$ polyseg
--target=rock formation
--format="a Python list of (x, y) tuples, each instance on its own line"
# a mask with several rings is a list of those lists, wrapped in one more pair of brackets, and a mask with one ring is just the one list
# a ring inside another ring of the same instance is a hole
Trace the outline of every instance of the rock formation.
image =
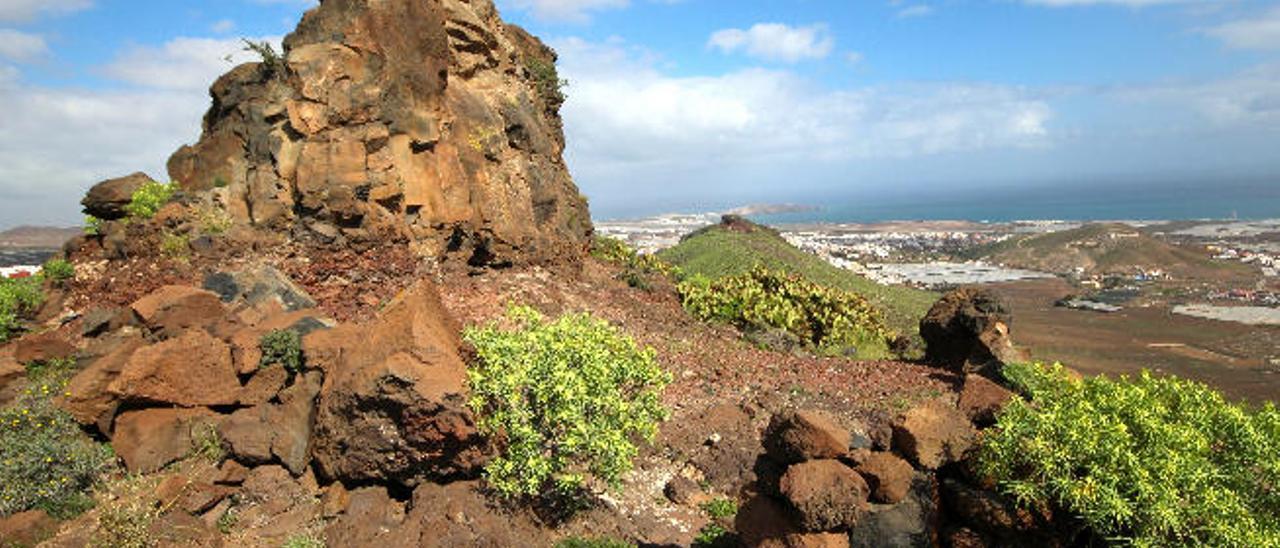
[(182, 147), (169, 159), (169, 175), (187, 192), (201, 195), (229, 213), (237, 225), (315, 236), (322, 241), (399, 239), (414, 242), (416, 251), (429, 256), (457, 253), (474, 265), (540, 262), (583, 251), (592, 230), (584, 198), (577, 192), (562, 158), (564, 142), (558, 110), (563, 98), (554, 69), (555, 53), (518, 27), (503, 24), (490, 0), (326, 0), (305, 15), (297, 30), (285, 39), (282, 56), (265, 50), (263, 62), (241, 65), (220, 78), (211, 88), (213, 104), (205, 116), (203, 135), (195, 145)]

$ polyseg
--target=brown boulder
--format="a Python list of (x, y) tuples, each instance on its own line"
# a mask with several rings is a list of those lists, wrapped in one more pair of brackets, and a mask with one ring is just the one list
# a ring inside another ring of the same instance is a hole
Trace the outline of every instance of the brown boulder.
[(58, 400), (58, 404), (82, 425), (97, 427), (98, 433), (109, 434), (119, 401), (118, 396), (107, 389), (129, 362), (135, 352), (146, 344), (142, 337), (125, 334), (120, 336), (105, 339), (98, 345), (91, 345), (90, 350), (100, 350), (101, 356), (86, 358), (87, 364), (69, 381), (64, 394)]
[(964, 384), (958, 402), (958, 409), (978, 426), (983, 427), (995, 424), (997, 415), (1015, 396), (1011, 391), (980, 375), (971, 374), (966, 376)]
[(235, 405), (241, 386), (232, 365), (230, 351), (226, 345), (203, 331), (192, 329), (175, 338), (138, 349), (130, 358), (117, 378), (109, 383), (108, 391), (126, 401), (152, 402), (190, 407)]
[(764, 436), (764, 445), (769, 456), (779, 463), (788, 464), (814, 459), (832, 459), (844, 455), (850, 448), (852, 438), (849, 431), (839, 426), (835, 418), (825, 412), (814, 410), (780, 412), (772, 418)]
[(280, 403), (262, 405), (237, 411), (221, 423), (220, 434), (225, 439), (231, 453), (239, 460), (248, 464), (263, 464), (277, 460), (296, 476), (304, 472), (308, 463), (308, 451), (315, 409), (315, 399), (320, 390), (323, 376), (318, 372), (310, 372), (297, 378), (295, 384), (280, 392)]
[(821, 532), (845, 529), (856, 524), (860, 515), (867, 509), (868, 486), (861, 476), (837, 460), (814, 460), (792, 465), (783, 476), (779, 485), (782, 496), (798, 514), (800, 527), (809, 532)]
[(206, 326), (222, 318), (226, 312), (218, 296), (213, 293), (187, 286), (164, 286), (132, 304), (131, 308), (144, 325), (154, 332), (158, 332), (167, 337), (175, 335), (189, 328)]
[(121, 219), (127, 216), (125, 208), (131, 201), (134, 193), (144, 185), (156, 182), (145, 174), (140, 172), (127, 176), (103, 181), (98, 183), (91, 188), (81, 202), (85, 214), (104, 220), (112, 220)]
[(60, 523), (42, 510), (31, 510), (6, 516), (0, 516), (0, 541), (2, 546), (35, 546), (57, 534)]
[(926, 360), (955, 372), (980, 372), (993, 375), (1003, 363), (1025, 360), (1027, 356), (1015, 348), (1010, 333), (1012, 315), (1002, 299), (992, 289), (967, 287), (951, 291), (934, 304), (920, 324), (920, 333), (926, 344)]
[(345, 326), (311, 334), (303, 341), (310, 365), (326, 370), (326, 383), (319, 400), (312, 449), (317, 470), (327, 478), (348, 481), (392, 481), (414, 486), (422, 477), (441, 478), (475, 475), (488, 452), (466, 404), (466, 368), (458, 353), (458, 329), (442, 306), (433, 285), (422, 280), (394, 299), (379, 319), (367, 326)]
[(809, 533), (802, 530), (792, 521), (792, 512), (769, 496), (756, 496), (746, 502), (741, 508), (735, 518), (735, 529), (739, 534), (742, 545), (751, 548), (849, 548), (849, 537), (843, 533)]
[(26, 371), (25, 367), (12, 358), (11, 354), (7, 353), (0, 353), (0, 407), (5, 407), (17, 397), (20, 391), (19, 387), (26, 375)]
[(1039, 541), (1026, 544), (1050, 547), (1063, 545), (1053, 533), (1053, 512), (1046, 506), (1021, 506), (1011, 499), (994, 492), (975, 488), (954, 479), (947, 479), (942, 482), (943, 499), (948, 509), (955, 517), (958, 523), (994, 537), (1008, 539), (1017, 539), (1024, 542), (1033, 538)]
[(161, 408), (124, 412), (117, 418), (111, 441), (113, 449), (124, 461), (130, 472), (143, 474), (154, 472), (173, 462), (181, 459), (191, 453), (201, 433), (200, 429), (213, 429), (217, 416), (206, 409), (165, 409)]
[(931, 401), (907, 412), (894, 423), (894, 450), (921, 468), (936, 469), (945, 464), (962, 460), (966, 451), (973, 446), (977, 434), (971, 422), (955, 408), (937, 401)]
[(857, 470), (866, 481), (871, 491), (871, 498), (878, 503), (897, 504), (909, 493), (915, 472), (911, 465), (902, 459), (890, 453), (884, 452), (875, 452), (865, 459), (858, 465)]
[(73, 357), (77, 349), (60, 333), (56, 331), (48, 331), (41, 333), (31, 334), (23, 337), (15, 342), (13, 357), (20, 363), (31, 363), (44, 362)]

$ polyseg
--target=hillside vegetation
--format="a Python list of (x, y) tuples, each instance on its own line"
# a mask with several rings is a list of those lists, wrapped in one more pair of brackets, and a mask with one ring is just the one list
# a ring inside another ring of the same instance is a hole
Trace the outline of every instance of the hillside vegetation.
[(789, 243), (773, 230), (758, 225), (729, 227), (717, 225), (699, 231), (687, 237), (679, 245), (658, 253), (660, 258), (682, 269), (685, 273), (701, 275), (713, 279), (747, 274), (757, 267), (798, 275), (817, 284), (861, 294), (882, 311), (889, 327), (900, 334), (917, 339), (919, 322), (939, 296), (935, 293), (906, 287), (882, 285), (859, 275), (836, 267), (816, 256), (802, 251)]
[(1080, 267), (1087, 273), (1106, 274), (1133, 274), (1139, 270), (1150, 271), (1158, 269), (1180, 278), (1218, 278), (1235, 274), (1248, 275), (1249, 268), (1238, 264), (1215, 262), (1204, 252), (1172, 244), (1143, 233), (1134, 227), (1117, 223), (1098, 223), (1064, 231), (1019, 237), (977, 249), (970, 253), (970, 257), (1015, 267), (1057, 273), (1069, 273)]

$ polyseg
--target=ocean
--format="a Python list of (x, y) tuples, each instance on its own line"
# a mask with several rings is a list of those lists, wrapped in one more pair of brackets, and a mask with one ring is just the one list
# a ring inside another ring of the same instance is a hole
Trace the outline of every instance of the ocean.
[(959, 220), (997, 222), (1025, 220), (1057, 220), (1080, 221), (1123, 220), (1280, 219), (1280, 179), (1267, 180), (1200, 182), (1121, 183), (1022, 187), (1012, 186), (921, 191), (860, 192), (843, 196), (814, 197), (796, 201), (802, 204), (826, 204), (808, 212), (753, 216), (756, 220), (769, 224), (815, 222), (872, 222), (902, 220)]

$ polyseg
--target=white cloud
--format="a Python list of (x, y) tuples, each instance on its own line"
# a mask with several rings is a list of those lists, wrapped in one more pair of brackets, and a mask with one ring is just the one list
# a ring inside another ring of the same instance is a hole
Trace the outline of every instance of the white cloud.
[(1280, 129), (1280, 63), (1256, 67), (1224, 79), (1199, 82), (1183, 82), (1127, 87), (1116, 93), (1119, 98), (1148, 107), (1154, 106), (1165, 106), (1175, 111), (1182, 110), (1197, 114), (1201, 120), (1216, 128), (1256, 128), (1274, 130)]
[(913, 5), (900, 9), (896, 14), (898, 18), (904, 18), (925, 17), (933, 14), (935, 9), (927, 5)]
[(20, 62), (28, 62), (43, 57), (49, 53), (48, 47), (43, 37), (36, 34), (27, 33), (11, 29), (0, 29), (0, 57)]
[(209, 29), (218, 34), (224, 34), (230, 32), (236, 28), (236, 22), (230, 19), (221, 19), (212, 24)]
[(62, 15), (89, 8), (93, 5), (92, 0), (0, 0), (0, 21), (23, 22), (33, 19), (38, 15), (44, 13), (52, 15)]
[(1209, 35), (1221, 40), (1230, 47), (1245, 49), (1280, 49), (1280, 7), (1277, 7), (1257, 18), (1234, 21), (1204, 31)]
[(890, 158), (995, 147), (1037, 147), (1048, 143), (1050, 107), (1022, 89), (986, 84), (909, 84), (828, 91), (791, 72), (751, 69), (715, 76), (675, 77), (662, 74), (652, 63), (639, 61), (618, 44), (598, 45), (571, 38), (555, 44), (562, 58), (562, 72), (572, 83), (565, 111), (569, 145), (575, 168), (589, 173), (623, 165), (659, 167), (675, 174), (683, 166), (761, 158), (800, 160), (829, 159)]
[(587, 22), (590, 17), (590, 12), (607, 9), (623, 8), (629, 5), (629, 0), (508, 0), (514, 8), (531, 12), (539, 19), (550, 21)]
[(799, 27), (794, 27), (778, 23), (759, 23), (748, 29), (725, 29), (714, 32), (708, 42), (708, 47), (727, 53), (743, 52), (750, 56), (760, 59), (793, 63), (808, 59), (824, 59), (834, 48), (835, 43), (826, 25), (821, 24)]
[(846, 61), (849, 65), (856, 66), (862, 64), (865, 60), (865, 55), (859, 52), (847, 52), (844, 57)]
[[(207, 89), (216, 78), (238, 64), (257, 60), (255, 54), (246, 51), (243, 42), (238, 38), (217, 39), (180, 37), (172, 40), (159, 47), (147, 47), (137, 46), (126, 50), (103, 69), (106, 76), (142, 87), (166, 89), (202, 91)], [(280, 51), (281, 36), (255, 39), (269, 41)]]

